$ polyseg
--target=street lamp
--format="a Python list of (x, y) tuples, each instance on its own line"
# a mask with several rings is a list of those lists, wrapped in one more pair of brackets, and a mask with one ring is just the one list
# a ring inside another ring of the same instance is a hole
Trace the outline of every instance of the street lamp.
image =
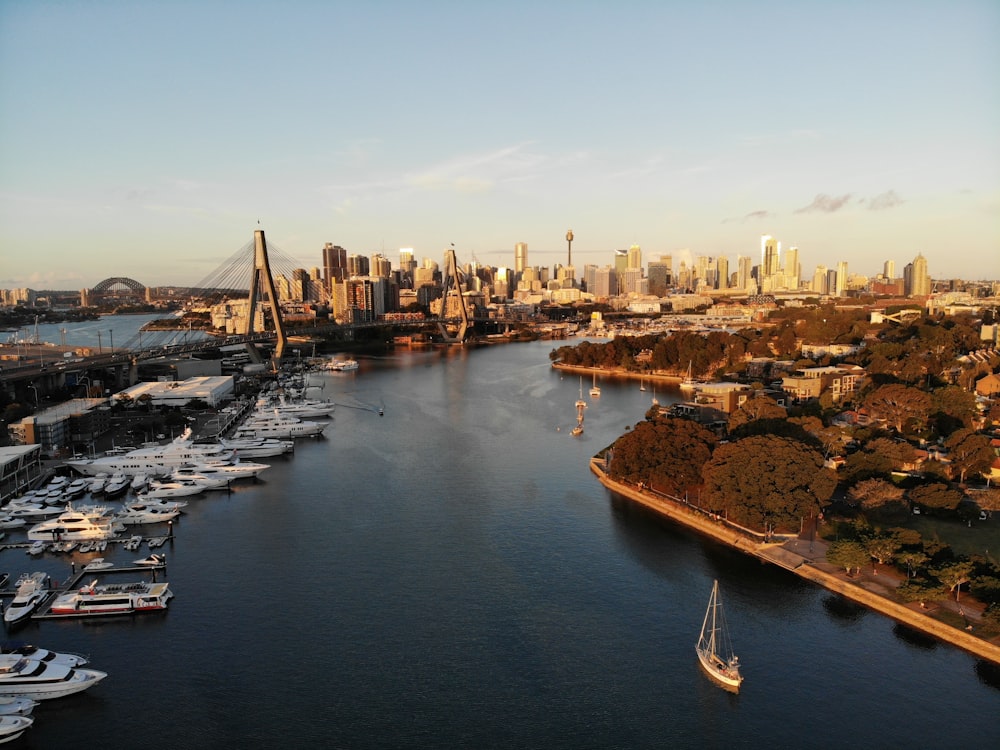
[(109, 335), (110, 347), (112, 354), (114, 353), (113, 338), (113, 330), (109, 328)]
[(103, 353), (102, 352), (102, 334), (100, 330), (98, 330), (97, 333), (98, 340), (99, 354)]

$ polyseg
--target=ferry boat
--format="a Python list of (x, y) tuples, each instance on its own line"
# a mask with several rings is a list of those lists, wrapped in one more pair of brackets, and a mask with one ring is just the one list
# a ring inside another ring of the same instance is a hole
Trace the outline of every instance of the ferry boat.
[(49, 611), (54, 615), (103, 616), (139, 613), (166, 610), (168, 601), (174, 596), (166, 582), (158, 583), (139, 582), (124, 584), (113, 584), (97, 585), (96, 581), (75, 591), (57, 596)]

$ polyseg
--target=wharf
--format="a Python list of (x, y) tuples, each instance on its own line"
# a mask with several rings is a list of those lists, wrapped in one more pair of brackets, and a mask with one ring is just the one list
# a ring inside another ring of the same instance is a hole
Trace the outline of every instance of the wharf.
[(603, 457), (596, 456), (590, 460), (590, 469), (607, 489), (644, 506), (695, 531), (767, 563), (777, 565), (801, 577), (882, 614), (910, 628), (960, 648), (981, 659), (1000, 666), (1000, 645), (948, 624), (931, 616), (915, 604), (904, 605), (883, 594), (845, 578), (838, 568), (825, 561), (826, 543), (795, 538), (774, 542), (761, 542), (716, 518), (646, 488), (622, 483), (611, 479), (607, 474)]

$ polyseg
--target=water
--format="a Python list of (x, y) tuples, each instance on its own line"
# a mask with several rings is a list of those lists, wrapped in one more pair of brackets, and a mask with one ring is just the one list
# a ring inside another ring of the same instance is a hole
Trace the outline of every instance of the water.
[[(976, 660), (953, 648), (909, 636), (884, 617), (841, 603), (823, 590), (700, 538), (609, 495), (587, 470), (587, 458), (642, 418), (652, 396), (633, 383), (602, 381), (602, 396), (587, 409), (584, 436), (571, 438), (580, 379), (550, 370), (547, 356), (553, 345), (543, 342), (467, 350), (405, 352), (363, 361), (358, 374), (312, 376), (340, 406), (324, 440), (300, 442), (293, 457), (272, 461), (262, 481), (192, 501), (168, 548), (168, 577), (177, 595), (166, 614), (118, 621), (32, 623), (21, 636), (44, 647), (85, 652), (110, 677), (83, 695), (44, 703), (22, 747), (78, 747), (82, 736), (116, 748), (263, 748), (267, 747), (398, 748), (463, 747), (527, 748), (796, 747), (990, 747), (1000, 742), (1000, 691), (978, 677)], [(718, 578), (746, 681), (738, 697), (713, 686), (701, 672), (693, 649), (714, 578)], [(18, 549), (0, 554), (0, 567), (13, 573), (42, 568), (58, 579), (68, 572), (65, 557), (31, 561)], [(145, 555), (118, 551), (109, 556), (120, 563)]]
[(141, 327), (147, 322), (169, 318), (171, 314), (162, 312), (130, 315), (106, 315), (96, 320), (30, 325), (5, 335), (11, 342), (35, 340), (36, 335), (39, 342), (64, 346), (88, 348), (94, 352), (109, 351), (113, 347), (117, 349), (161, 346), (200, 341), (208, 335), (198, 330), (153, 330), (140, 333)]

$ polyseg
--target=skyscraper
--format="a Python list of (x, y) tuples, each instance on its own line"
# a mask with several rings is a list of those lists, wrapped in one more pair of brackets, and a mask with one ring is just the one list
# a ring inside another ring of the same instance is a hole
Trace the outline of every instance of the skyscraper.
[(907, 296), (929, 296), (931, 293), (931, 279), (928, 273), (927, 261), (922, 254), (918, 254), (911, 264), (911, 268), (909, 288), (907, 292)]
[(793, 291), (798, 290), (801, 282), (801, 268), (799, 260), (799, 253), (798, 248), (793, 246), (786, 251), (783, 263), (783, 267), (786, 287)]
[(527, 243), (519, 242), (515, 246), (515, 254), (514, 271), (516, 275), (522, 274), (527, 267), (527, 258), (528, 248)]
[(887, 280), (891, 280), (895, 278), (895, 264), (893, 260), (886, 260), (884, 263), (883, 273), (883, 277)]
[(836, 288), (832, 292), (837, 296), (843, 296), (846, 294), (848, 278), (848, 265), (846, 261), (839, 261), (837, 265), (836, 274)]
[(780, 268), (780, 245), (776, 239), (769, 235), (765, 235), (761, 237), (761, 270), (764, 278), (772, 276), (778, 272)]
[(347, 257), (347, 253), (345, 249), (328, 242), (324, 246), (322, 253), (323, 267), (323, 278), (328, 287), (336, 281), (342, 280), (346, 277)]

